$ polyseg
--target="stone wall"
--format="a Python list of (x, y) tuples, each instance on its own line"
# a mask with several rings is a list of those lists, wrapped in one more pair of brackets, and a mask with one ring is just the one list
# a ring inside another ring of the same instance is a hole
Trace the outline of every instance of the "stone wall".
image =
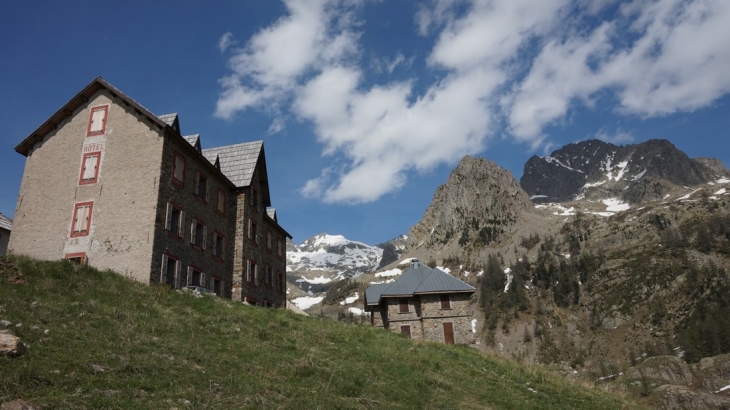
[[(233, 267), (233, 299), (259, 305), (272, 305), (284, 307), (286, 302), (285, 283), (286, 278), (285, 237), (280, 228), (268, 217), (263, 203), (261, 174), (260, 161), (252, 177), (251, 186), (244, 188), (239, 188), (236, 195), (235, 236), (234, 253), (236, 258)], [(247, 280), (248, 261), (254, 262), (257, 267), (257, 274), (252, 283)], [(251, 221), (256, 225), (256, 238), (249, 238), (249, 232)], [(266, 267), (271, 267), (273, 276), (270, 284), (266, 283)], [(277, 241), (281, 241), (282, 251), (281, 256), (277, 255)], [(251, 202), (251, 195), (255, 195), (254, 206)], [(268, 237), (271, 233), (271, 247), (269, 247)]]
[(450, 301), (450, 308), (442, 309), (441, 304), (440, 294), (422, 295), (408, 298), (409, 306), (408, 312), (400, 312), (400, 298), (384, 298), (379, 307), (373, 311), (371, 323), (376, 326), (383, 326), (393, 332), (401, 333), (401, 326), (410, 326), (411, 339), (445, 343), (444, 328), (444, 323), (450, 322), (453, 326), (455, 344), (471, 344), (475, 340), (471, 328), (472, 313), (470, 309), (470, 301), (471, 293), (459, 293), (449, 295)]
[[(149, 281), (156, 215), (156, 208), (163, 140), (158, 129), (151, 122), (105, 90), (101, 90), (67, 117), (50, 133), (30, 151), (27, 157), (14, 219), (14, 228), (8, 251), (46, 260), (56, 260), (71, 254), (85, 254), (90, 265), (103, 269), (110, 269), (144, 282)], [(76, 203), (93, 202), (90, 231), (88, 235), (71, 237), (72, 221)], [(84, 185), (79, 184), (84, 151), (89, 152), (101, 152), (97, 183)], [(106, 128), (102, 135), (87, 137), (91, 107), (108, 104)]]
[[(226, 178), (206, 159), (181, 137), (171, 132), (165, 138), (164, 148), (160, 159), (161, 165), (159, 191), (155, 221), (155, 245), (152, 257), (152, 265), (148, 279), (152, 283), (161, 282), (162, 255), (166, 253), (175, 257), (181, 263), (184, 272), (190, 266), (221, 281), (222, 285), (221, 297), (231, 298), (233, 255), (235, 227), (231, 222), (235, 219), (236, 209), (234, 185)], [(173, 203), (183, 211), (183, 221), (181, 225), (181, 236), (174, 235), (166, 230), (167, 207), (168, 203)], [(191, 235), (193, 221), (199, 221), (207, 230), (205, 248), (194, 246)], [(185, 171), (182, 183), (173, 180), (173, 166), (176, 154), (182, 156), (185, 161)], [(214, 257), (214, 234), (223, 235), (225, 247), (222, 258)], [(197, 195), (196, 184), (198, 172), (207, 178), (208, 194), (203, 196)], [(225, 204), (223, 213), (217, 212), (217, 195), (219, 187), (225, 192)], [(210, 289), (210, 284), (201, 285)]]

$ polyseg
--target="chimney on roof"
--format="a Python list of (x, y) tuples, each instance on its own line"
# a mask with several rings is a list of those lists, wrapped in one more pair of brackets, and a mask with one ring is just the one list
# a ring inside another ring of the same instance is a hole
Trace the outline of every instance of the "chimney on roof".
[(416, 258), (412, 258), (411, 263), (412, 261), (412, 267), (417, 268), (419, 267), (419, 260)]

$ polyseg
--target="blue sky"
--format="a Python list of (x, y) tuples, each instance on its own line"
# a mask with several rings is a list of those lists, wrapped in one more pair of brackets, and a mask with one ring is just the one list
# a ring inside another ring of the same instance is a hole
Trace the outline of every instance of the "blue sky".
[(514, 0), (440, 0), (419, 2), (407, 0), (290, 0), (286, 1), (148, 2), (0, 2), (0, 161), (2, 184), (0, 212), (13, 216), (25, 158), (12, 149), (96, 76), (101, 76), (156, 114), (178, 112), (184, 134), (201, 133), (203, 148), (262, 139), (265, 143), (273, 206), (277, 208), (280, 222), (299, 243), (322, 231), (373, 244), (404, 234), (421, 218), (436, 189), (465, 154), (486, 157), (520, 177), (524, 163), (532, 155), (544, 155), (565, 144), (595, 137), (621, 144), (665, 137), (692, 157), (713, 156), (730, 165), (730, 4), (725, 0), (548, 1)]

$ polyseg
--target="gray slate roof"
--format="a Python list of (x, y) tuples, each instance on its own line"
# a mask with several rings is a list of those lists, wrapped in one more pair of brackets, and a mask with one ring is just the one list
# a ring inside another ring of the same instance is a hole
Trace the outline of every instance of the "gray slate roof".
[(249, 186), (259, 158), (262, 153), (263, 147), (263, 141), (255, 141), (214, 148), (206, 149), (201, 152), (214, 165), (217, 155), (220, 160), (220, 169), (226, 177), (238, 187), (244, 187)]
[(275, 208), (267, 208), (266, 213), (267, 211), (267, 214), (272, 220), (277, 221), (276, 210)]
[(1, 213), (0, 214), (0, 229), (5, 229), (9, 231), (12, 231), (12, 220), (8, 218), (8, 217)]
[(183, 136), (183, 138), (199, 152), (202, 152), (201, 148), (200, 135), (201, 134), (191, 134), (193, 135)]
[(157, 117), (168, 125), (172, 126), (179, 115), (176, 113), (169, 113), (171, 114), (166, 114), (160, 115)]
[[(439, 269), (434, 269), (415, 261), (396, 281), (391, 284), (376, 284), (366, 289), (366, 303), (369, 305), (378, 304), (381, 297), (410, 297), (418, 294), (435, 293), (449, 293), (476, 292), (475, 288)], [(386, 288), (381, 288), (382, 285), (386, 285)]]

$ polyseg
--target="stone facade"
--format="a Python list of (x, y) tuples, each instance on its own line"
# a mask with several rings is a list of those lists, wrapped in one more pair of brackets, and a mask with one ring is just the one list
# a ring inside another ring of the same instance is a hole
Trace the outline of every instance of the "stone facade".
[(474, 336), (471, 327), (472, 314), (470, 310), (471, 296), (476, 289), (443, 271), (420, 264), (417, 259), (413, 259), (410, 267), (406, 269), (396, 281), (391, 284), (375, 284), (367, 288), (365, 294), (365, 310), (371, 313), (371, 324), (395, 332), (401, 333), (412, 339), (451, 344), (470, 344), (474, 342)]
[[(8, 251), (46, 260), (69, 258), (103, 269), (110, 269), (145, 283), (166, 283), (178, 287), (192, 284), (210, 288), (226, 298), (260, 300), (260, 304), (285, 306), (285, 259), (283, 243), (288, 234), (266, 210), (270, 204), (264, 158), (258, 158), (251, 186), (234, 184), (221, 170), (218, 160), (214, 163), (201, 152), (199, 145), (194, 145), (181, 136), (177, 121), (163, 121), (98, 77), (15, 149), (27, 157)], [(241, 292), (240, 279), (245, 274), (246, 260), (257, 260), (261, 265), (261, 286)], [(267, 196), (258, 200), (255, 209), (248, 207), (249, 192), (266, 192)], [(261, 236), (248, 241), (249, 221), (256, 221)], [(262, 144), (255, 154), (264, 157)], [(266, 277), (267, 265), (273, 274)]]
[[(420, 295), (407, 298), (385, 298), (383, 304), (384, 308), (378, 309), (371, 314), (371, 325), (382, 327), (397, 333), (404, 333), (401, 326), (410, 326), (410, 338), (420, 340), (442, 343), (447, 342), (444, 332), (443, 323), (452, 323), (455, 344), (470, 344), (474, 342), (474, 337), (471, 328), (472, 313), (470, 309), (470, 294), (463, 293), (445, 294), (450, 300), (450, 308), (441, 308), (441, 294)], [(408, 312), (401, 312), (401, 299), (408, 301)]]

